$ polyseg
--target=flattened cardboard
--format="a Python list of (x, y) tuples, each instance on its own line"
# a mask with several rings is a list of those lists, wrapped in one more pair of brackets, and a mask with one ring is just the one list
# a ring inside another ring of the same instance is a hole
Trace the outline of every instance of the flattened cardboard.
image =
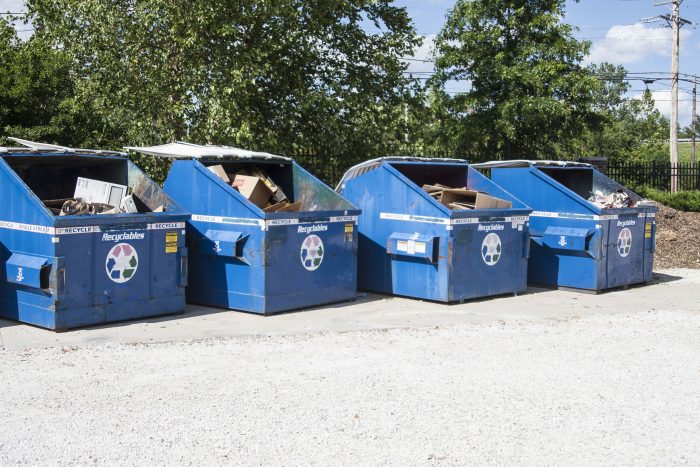
[(275, 212), (296, 212), (300, 211), (302, 205), (301, 201), (296, 201), (298, 202), (292, 203), (282, 208)]
[(508, 201), (483, 193), (479, 192), (477, 195), (475, 206), (475, 209), (504, 209), (512, 207), (512, 203)]
[(460, 205), (474, 205), (473, 209), (505, 209), (513, 207), (510, 201), (503, 200), (484, 193), (471, 190), (461, 189), (443, 189), (440, 201), (442, 204), (448, 206), (453, 203)]
[(290, 203), (282, 201), (284, 202), (279, 202), (268, 206), (263, 209), (264, 212), (276, 212), (282, 208), (283, 208), (289, 205), (289, 204)]

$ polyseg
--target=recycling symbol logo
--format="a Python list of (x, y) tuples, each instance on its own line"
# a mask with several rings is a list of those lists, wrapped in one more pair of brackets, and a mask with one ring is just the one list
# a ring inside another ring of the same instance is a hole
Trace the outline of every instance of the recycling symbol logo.
[(502, 247), (500, 237), (495, 233), (489, 233), (484, 239), (482, 243), (481, 253), (484, 262), (489, 266), (494, 266), (499, 260), (501, 256), (502, 251)]
[(300, 254), (300, 257), (303, 267), (309, 271), (314, 271), (319, 268), (323, 260), (324, 252), (324, 246), (322, 241), (317, 235), (308, 235), (302, 243)]
[(630, 254), (632, 243), (632, 234), (629, 228), (623, 228), (620, 232), (618, 236), (617, 245), (617, 250), (621, 257), (626, 257)]
[(138, 268), (138, 255), (136, 249), (131, 245), (127, 243), (119, 243), (112, 248), (107, 255), (105, 264), (107, 275), (113, 282), (120, 283), (124, 283), (130, 280), (135, 274)]

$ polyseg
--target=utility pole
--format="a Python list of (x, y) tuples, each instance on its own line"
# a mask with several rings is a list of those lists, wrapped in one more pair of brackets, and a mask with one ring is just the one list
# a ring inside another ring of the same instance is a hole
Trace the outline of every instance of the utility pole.
[(697, 91), (696, 93), (697, 81), (697, 75), (695, 75), (693, 82), (692, 96), (691, 131), (691, 151), (690, 156), (691, 168), (694, 169), (696, 164), (696, 103)]
[(672, 79), (671, 102), (670, 143), (671, 181), (671, 192), (674, 193), (678, 191), (678, 178), (677, 174), (678, 158), (678, 87), (680, 32), (679, 15), (680, 5), (682, 0), (673, 0), (673, 11), (671, 17), (671, 26), (673, 31), (672, 38), (673, 43), (672, 56)]
[(671, 101), (670, 144), (671, 184), (671, 192), (674, 193), (678, 191), (678, 94), (679, 68), (680, 28), (686, 24), (691, 24), (693, 23), (680, 17), (680, 6), (683, 0), (670, 0), (662, 2), (655, 3), (655, 6), (668, 5), (672, 5), (672, 13), (650, 18), (645, 18), (646, 23), (661, 20), (666, 20), (672, 29), (672, 78)]

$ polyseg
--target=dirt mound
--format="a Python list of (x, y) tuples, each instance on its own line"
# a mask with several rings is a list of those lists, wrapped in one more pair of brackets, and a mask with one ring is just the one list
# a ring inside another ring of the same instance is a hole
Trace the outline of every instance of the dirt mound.
[(658, 204), (656, 246), (654, 262), (655, 269), (674, 268), (691, 268), (700, 269), (700, 212), (683, 212)]

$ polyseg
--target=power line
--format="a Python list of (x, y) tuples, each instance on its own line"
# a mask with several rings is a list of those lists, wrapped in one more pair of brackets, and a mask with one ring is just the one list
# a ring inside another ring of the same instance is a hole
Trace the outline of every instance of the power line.
[[(679, 71), (680, 37), (680, 30), (682, 26), (687, 25), (693, 26), (693, 22), (685, 19), (680, 16), (680, 6), (684, 0), (668, 0), (654, 4), (655, 6), (672, 5), (672, 13), (660, 15), (643, 20), (648, 23), (665, 20), (672, 29), (673, 32), (672, 37), (672, 78), (671, 101), (670, 142), (670, 161), (672, 165), (678, 164), (678, 93)], [(677, 176), (671, 177), (671, 192), (674, 193), (678, 191), (678, 181)]]

